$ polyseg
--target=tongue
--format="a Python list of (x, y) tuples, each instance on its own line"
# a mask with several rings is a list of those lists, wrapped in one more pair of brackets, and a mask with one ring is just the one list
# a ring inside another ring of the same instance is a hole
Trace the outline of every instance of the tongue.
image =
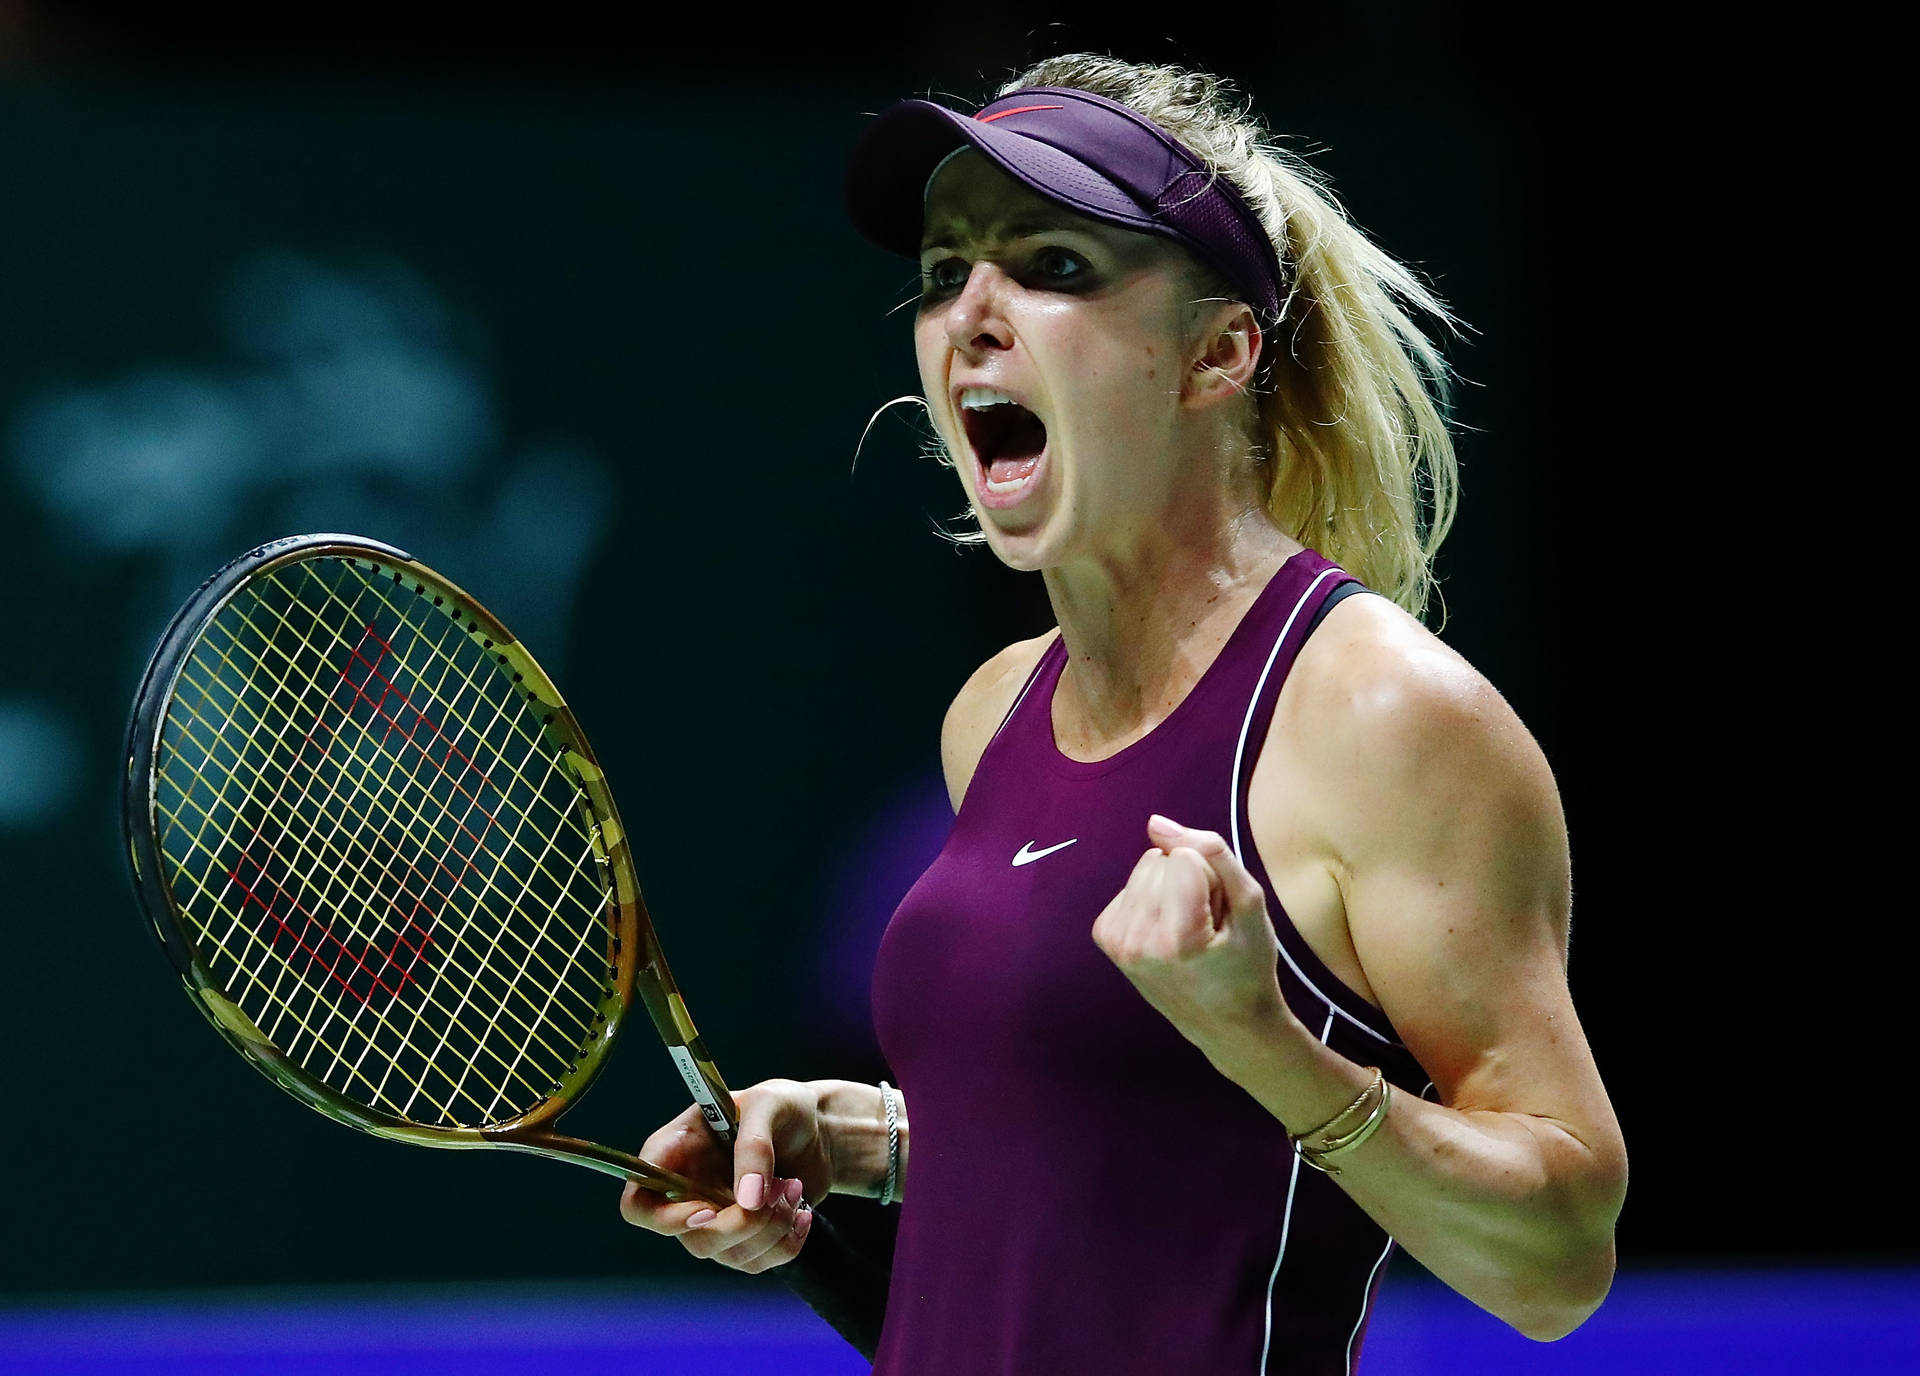
[(1023, 479), (1031, 474), (1037, 466), (1040, 456), (1036, 453), (1021, 456), (994, 459), (988, 466), (988, 476), (995, 484), (1002, 484)]

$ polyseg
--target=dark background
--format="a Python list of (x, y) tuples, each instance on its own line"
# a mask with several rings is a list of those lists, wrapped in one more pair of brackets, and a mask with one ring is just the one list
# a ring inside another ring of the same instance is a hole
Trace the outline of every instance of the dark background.
[[(495, 1154), (431, 1154), (347, 1133), (267, 1088), (200, 1024), (137, 922), (114, 824), (117, 739), (140, 665), (171, 608), (207, 570), (269, 536), (341, 528), (392, 540), (480, 593), (556, 672), (608, 767), (675, 970), (728, 1078), (884, 1075), (866, 1026), (864, 968), (889, 909), (942, 839), (937, 726), (954, 689), (992, 651), (1049, 623), (1042, 587), (935, 537), (963, 500), (895, 410), (852, 455), (874, 407), (917, 388), (904, 313), (912, 269), (861, 245), (838, 211), (839, 166), (868, 113), (911, 93), (978, 100), (1025, 61), (1081, 48), (1205, 66), (1236, 79), (1331, 179), (1358, 224), (1431, 281), (1473, 331), (1453, 340), (1464, 508), (1442, 562), (1450, 640), (1509, 696), (1556, 766), (1575, 843), (1574, 993), (1627, 1132), (1635, 1177), (1619, 1235), (1625, 1264), (1894, 1256), (1886, 1219), (1794, 1189), (1780, 1124), (1820, 1118), (1783, 1049), (1800, 1040), (1753, 952), (1823, 913), (1802, 857), (1778, 843), (1791, 749), (1758, 739), (1756, 699), (1778, 675), (1757, 622), (1791, 619), (1789, 592), (1751, 584), (1716, 612), (1733, 545), (1760, 539), (1729, 499), (1754, 438), (1724, 425), (1725, 333), (1700, 213), (1720, 145), (1672, 77), (1675, 50), (1595, 11), (1540, 34), (1467, 5), (1264, 6), (1164, 23), (820, 11), (786, 20), (651, 14), (628, 30), (564, 5), (535, 6), (492, 28), (413, 21), (405, 7), (294, 7), (271, 19), (0, 0), (0, 576), (9, 634), (0, 652), (0, 1029), (9, 1205), (0, 1286), (13, 1290), (530, 1275), (689, 1274), (683, 1254), (618, 1224), (611, 1182)], [(671, 1066), (641, 1031), (569, 1124), (633, 1146), (680, 1104)]]

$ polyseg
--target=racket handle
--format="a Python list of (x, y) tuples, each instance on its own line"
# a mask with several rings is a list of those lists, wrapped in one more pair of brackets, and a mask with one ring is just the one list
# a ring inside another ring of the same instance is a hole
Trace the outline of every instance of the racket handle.
[(792, 1291), (869, 1361), (875, 1359), (889, 1294), (890, 1269), (880, 1260), (858, 1249), (816, 1209), (805, 1243), (795, 1260), (774, 1269)]

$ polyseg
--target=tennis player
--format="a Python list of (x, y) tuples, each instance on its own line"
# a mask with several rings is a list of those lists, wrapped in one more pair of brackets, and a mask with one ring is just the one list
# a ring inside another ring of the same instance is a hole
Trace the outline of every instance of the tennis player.
[(1039, 64), (973, 116), (912, 100), (881, 114), (856, 147), (847, 188), (855, 225), (880, 247), (920, 259), (923, 290), (914, 333), (927, 406), (993, 554), (1044, 579), (1059, 628), (995, 655), (959, 690), (942, 727), (942, 754), (956, 819), (946, 847), (898, 908), (882, 941), (872, 992), (881, 1045), (901, 1084), (769, 1081), (740, 1094), (742, 1133), (729, 1156), (690, 1111), (649, 1139), (642, 1154), (677, 1171), (734, 1184), (739, 1203), (722, 1210), (627, 1190), (625, 1217), (744, 1272), (787, 1263), (805, 1247), (812, 1201), (838, 1191), (900, 1200), (899, 1235), (875, 1370), (893, 1375), (1350, 1372), (1393, 1244), (1480, 1306), (1534, 1339), (1559, 1338), (1587, 1319), (1609, 1289), (1627, 1168), (1621, 1134), (1568, 994), (1569, 858), (1561, 806), (1543, 753), (1496, 690), (1419, 621), (1454, 500), (1455, 464), (1440, 408), (1445, 365), (1403, 306), (1445, 321), (1445, 307), (1349, 222), (1305, 165), (1275, 148), (1223, 83), (1200, 74), (1076, 55)]

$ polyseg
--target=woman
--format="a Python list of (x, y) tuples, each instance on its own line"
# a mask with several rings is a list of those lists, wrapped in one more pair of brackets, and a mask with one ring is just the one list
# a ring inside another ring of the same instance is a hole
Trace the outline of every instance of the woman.
[(1001, 651), (962, 687), (944, 721), (941, 750), (957, 821), (947, 847), (897, 911), (881, 947), (873, 995), (882, 1044), (902, 1086), (770, 1081), (741, 1094), (742, 1135), (729, 1160), (689, 1113), (653, 1136), (643, 1154), (685, 1173), (734, 1182), (740, 1201), (722, 1211), (627, 1190), (625, 1216), (741, 1271), (787, 1263), (805, 1246), (812, 1201), (838, 1190), (904, 1200), (877, 1370), (896, 1373), (1350, 1371), (1392, 1238), (1463, 1294), (1531, 1337), (1551, 1340), (1581, 1324), (1608, 1291), (1626, 1165), (1620, 1132), (1567, 994), (1568, 845), (1553, 779), (1536, 745), (1493, 687), (1417, 621), (1453, 504), (1453, 457), (1430, 390), (1443, 365), (1394, 298), (1446, 317), (1420, 285), (1352, 228), (1303, 167), (1273, 149), (1215, 80), (1170, 69), (1067, 56), (1031, 69), (974, 118), (911, 101), (880, 116), (855, 153), (848, 204), (867, 237), (922, 261), (916, 344), (928, 407), (994, 554), (1044, 577), (1059, 629)]

